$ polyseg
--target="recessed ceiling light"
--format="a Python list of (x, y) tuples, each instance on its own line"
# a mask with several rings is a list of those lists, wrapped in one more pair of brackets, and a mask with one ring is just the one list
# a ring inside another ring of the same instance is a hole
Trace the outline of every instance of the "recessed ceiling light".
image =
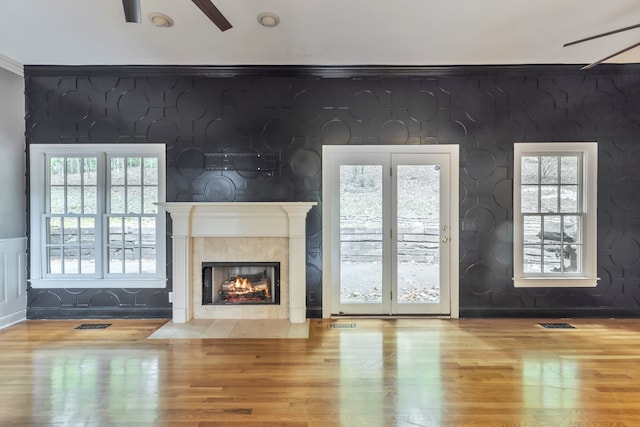
[(265, 27), (270, 27), (268, 28), (274, 27), (278, 25), (280, 21), (280, 19), (276, 14), (267, 12), (259, 15), (258, 15), (257, 19), (260, 24)]
[(149, 15), (149, 19), (154, 26), (165, 28), (171, 27), (175, 24), (174, 23), (173, 19), (167, 15), (160, 13), (154, 12)]

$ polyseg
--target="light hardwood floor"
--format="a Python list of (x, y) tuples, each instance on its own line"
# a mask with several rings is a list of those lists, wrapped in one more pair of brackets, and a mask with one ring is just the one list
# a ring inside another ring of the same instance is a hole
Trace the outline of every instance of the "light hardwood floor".
[[(338, 320), (310, 320), (309, 339), (146, 339), (165, 322), (158, 320), (27, 321), (0, 331), (0, 425), (65, 426), (245, 426), (249, 427), (354, 426), (640, 426), (640, 320), (567, 320), (577, 329), (543, 329), (536, 323), (560, 320), (501, 319), (465, 320), (425, 319), (342, 319)], [(75, 330), (80, 323), (113, 323), (105, 330)], [(355, 324), (355, 329), (329, 329), (330, 323)]]

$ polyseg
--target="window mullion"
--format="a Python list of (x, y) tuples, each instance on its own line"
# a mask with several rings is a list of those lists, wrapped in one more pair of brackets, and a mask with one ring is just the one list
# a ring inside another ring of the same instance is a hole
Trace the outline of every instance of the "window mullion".
[(84, 180), (85, 168), (85, 157), (83, 156), (79, 158), (79, 165), (80, 179), (79, 183), (80, 189), (80, 205), (79, 210), (81, 214), (85, 214), (84, 208), (85, 210), (85, 202), (84, 198), (85, 194)]
[(540, 213), (541, 217), (541, 229), (540, 234), (541, 234), (540, 238), (541, 240), (540, 263), (541, 267), (540, 268), (540, 274), (543, 274), (545, 270), (545, 259), (544, 257), (546, 249), (545, 240), (545, 235), (546, 231), (545, 229), (546, 219), (546, 215), (542, 212)]
[(66, 156), (64, 156), (63, 167), (64, 171), (63, 192), (63, 214), (67, 215), (68, 209), (68, 177), (69, 173), (68, 166), (68, 161)]
[[(143, 270), (143, 252), (142, 247), (143, 249), (142, 234), (142, 214), (139, 214), (138, 217), (138, 247), (137, 249), (139, 254), (138, 257), (138, 272), (142, 272)], [(142, 196), (140, 202), (142, 203)]]
[(537, 181), (538, 191), (537, 210), (538, 212), (542, 212), (542, 184), (541, 180), (542, 174), (542, 156), (537, 156), (538, 170)]
[(560, 256), (560, 272), (563, 273), (565, 272), (564, 260), (565, 255), (564, 234), (564, 214), (560, 213), (560, 229), (559, 234), (560, 244), (560, 248), (559, 252)]
[(97, 156), (96, 177), (96, 182), (97, 186), (96, 193), (97, 204), (96, 221), (96, 240), (95, 244), (96, 256), (96, 272), (102, 280), (105, 278), (105, 243), (107, 240), (106, 231), (108, 228), (105, 224), (105, 214), (107, 207), (107, 199), (108, 195), (107, 180), (106, 176), (107, 172), (105, 153), (101, 153)]
[(562, 212), (561, 207), (561, 198), (562, 192), (561, 194), (562, 180), (561, 169), (562, 159), (560, 155), (559, 155), (556, 160), (557, 164), (557, 184), (556, 182), (557, 192), (556, 209), (558, 213)]
[(104, 241), (101, 246), (103, 251), (103, 273), (104, 277), (110, 276), (110, 272), (111, 252), (112, 248), (111, 243), (111, 220), (113, 216), (113, 206), (112, 201), (113, 187), (113, 158), (111, 155), (105, 154), (105, 162), (104, 173), (103, 175), (105, 180), (104, 187), (105, 194), (104, 201), (103, 223), (104, 231)]
[(577, 178), (578, 188), (579, 189), (578, 194), (578, 205), (577, 207), (579, 212), (584, 213), (585, 209), (584, 201), (585, 199), (585, 192), (587, 189), (584, 184), (585, 175), (584, 172), (584, 156), (580, 156), (578, 159), (578, 174)]

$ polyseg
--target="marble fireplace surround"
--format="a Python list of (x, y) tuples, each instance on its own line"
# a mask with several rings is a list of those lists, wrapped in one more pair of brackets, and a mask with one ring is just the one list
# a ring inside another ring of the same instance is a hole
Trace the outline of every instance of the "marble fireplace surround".
[[(194, 241), (198, 238), (227, 238), (266, 237), (285, 238), (288, 243), (288, 318), (291, 323), (303, 323), (306, 319), (306, 215), (316, 202), (170, 202), (160, 204), (171, 216), (173, 224), (172, 240), (173, 270), (173, 323), (185, 323), (192, 319), (199, 311), (194, 308), (201, 302), (195, 300), (194, 286), (199, 286), (194, 279)], [(228, 307), (222, 309), (248, 308), (252, 306)], [(260, 254), (256, 254), (256, 261), (260, 261)], [(207, 261), (217, 261), (211, 258)], [(207, 246), (207, 243), (198, 246)]]

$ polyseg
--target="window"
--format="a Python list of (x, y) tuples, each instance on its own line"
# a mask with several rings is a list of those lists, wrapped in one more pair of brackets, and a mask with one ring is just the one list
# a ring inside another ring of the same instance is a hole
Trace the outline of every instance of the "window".
[(164, 202), (165, 146), (160, 144), (120, 144), (114, 145), (74, 144), (70, 145), (32, 145), (30, 153), (30, 233), (31, 285), (35, 288), (92, 288), (103, 287), (150, 288), (166, 286), (165, 255), (165, 216), (158, 208), (158, 203)]
[(516, 287), (592, 287), (597, 285), (596, 219), (597, 211), (597, 143), (517, 143), (514, 153), (514, 283)]

